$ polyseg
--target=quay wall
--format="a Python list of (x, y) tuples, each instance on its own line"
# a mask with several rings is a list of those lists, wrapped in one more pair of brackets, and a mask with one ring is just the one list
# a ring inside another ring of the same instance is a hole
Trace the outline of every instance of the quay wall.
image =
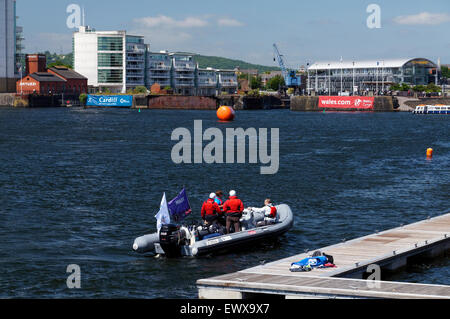
[(4, 93), (0, 94), (0, 106), (5, 107), (14, 107), (15, 103), (15, 102), (17, 99), (16, 94), (14, 93)]
[(234, 95), (225, 95), (216, 97), (200, 96), (165, 95), (138, 95), (140, 96), (134, 96), (133, 108), (152, 109), (174, 109), (197, 110), (216, 110), (222, 105), (232, 106), (237, 110), (250, 110), (267, 109), (282, 108), (284, 106), (280, 98), (273, 96), (265, 96), (257, 97)]
[(70, 94), (40, 95), (36, 94), (26, 95), (20, 96), (20, 94), (12, 93), (5, 93), (0, 95), (0, 106), (5, 107), (57, 107), (66, 106), (67, 104), (78, 105), (79, 103), (79, 94)]
[[(325, 110), (323, 108), (319, 108), (319, 96), (295, 96), (291, 98), (290, 105), (291, 111), (317, 112)], [(375, 97), (373, 109), (367, 111), (380, 112), (392, 112), (399, 107), (398, 100), (394, 97), (389, 97), (385, 96), (383, 97)], [(362, 109), (350, 108), (326, 108), (327, 111), (365, 111), (367, 110)]]

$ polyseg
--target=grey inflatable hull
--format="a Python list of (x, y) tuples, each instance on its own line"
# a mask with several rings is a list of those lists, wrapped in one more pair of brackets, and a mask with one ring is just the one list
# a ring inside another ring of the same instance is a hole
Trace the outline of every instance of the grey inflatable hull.
[[(255, 243), (261, 243), (270, 238), (275, 238), (280, 236), (292, 228), (294, 221), (292, 211), (288, 205), (282, 204), (277, 206), (278, 222), (274, 224), (265, 226), (248, 229), (235, 233), (215, 237), (208, 239), (197, 241), (189, 246), (187, 245), (181, 247), (182, 251), (182, 255), (189, 256), (197, 256), (215, 253), (226, 250), (245, 247)], [(138, 253), (154, 252), (162, 254), (164, 253), (159, 245), (159, 233), (143, 236), (136, 239), (133, 245), (133, 249)]]
[(133, 250), (139, 253), (155, 252), (155, 244), (159, 244), (159, 233), (154, 233), (152, 234), (146, 235), (135, 239), (134, 243), (133, 244)]

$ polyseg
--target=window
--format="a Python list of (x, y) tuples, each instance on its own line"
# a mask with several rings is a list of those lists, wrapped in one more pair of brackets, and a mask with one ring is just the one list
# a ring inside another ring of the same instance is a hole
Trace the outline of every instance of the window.
[(123, 54), (121, 53), (98, 53), (98, 67), (122, 67), (123, 65)]
[(100, 69), (99, 71), (98, 69), (98, 82), (101, 83), (122, 83), (123, 81), (123, 70), (104, 70)]
[(123, 51), (123, 38), (121, 37), (99, 37), (98, 40), (98, 50), (101, 51)]
[(144, 39), (140, 37), (128, 36), (127, 35), (126, 41), (127, 39), (127, 43), (142, 44), (144, 43)]

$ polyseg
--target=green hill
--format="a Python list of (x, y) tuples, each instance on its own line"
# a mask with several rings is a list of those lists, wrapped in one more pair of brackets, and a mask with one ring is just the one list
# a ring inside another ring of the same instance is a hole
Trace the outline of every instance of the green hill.
[(222, 57), (208, 56), (198, 55), (194, 55), (195, 60), (199, 63), (199, 67), (202, 68), (210, 67), (218, 69), (233, 69), (238, 67), (242, 70), (249, 69), (257, 69), (261, 73), (280, 70), (278, 67), (272, 66), (274, 67), (248, 63), (240, 60), (229, 59)]
[[(255, 64), (248, 63), (240, 60), (231, 59), (222, 57), (210, 56), (206, 56), (193, 53), (187, 53), (193, 55), (195, 59), (199, 64), (199, 68), (205, 68), (209, 67), (217, 69), (233, 69), (238, 67), (242, 70), (251, 69), (257, 69), (261, 73), (279, 70), (279, 67), (273, 66), (267, 66)], [(73, 54), (69, 53), (64, 55), (53, 53), (47, 51), (43, 53), (47, 56), (47, 65), (55, 64), (59, 64), (66, 65), (72, 67)]]

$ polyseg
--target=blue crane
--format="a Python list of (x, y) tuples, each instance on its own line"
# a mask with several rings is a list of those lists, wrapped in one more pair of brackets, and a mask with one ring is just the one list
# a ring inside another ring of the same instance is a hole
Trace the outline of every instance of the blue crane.
[(282, 75), (285, 81), (286, 86), (289, 87), (296, 87), (298, 88), (301, 84), (301, 78), (296, 75), (296, 71), (291, 69), (287, 68), (283, 60), (283, 56), (280, 53), (276, 44), (273, 44), (275, 57), (274, 56), (274, 61), (276, 61), (277, 60), (282, 72)]

